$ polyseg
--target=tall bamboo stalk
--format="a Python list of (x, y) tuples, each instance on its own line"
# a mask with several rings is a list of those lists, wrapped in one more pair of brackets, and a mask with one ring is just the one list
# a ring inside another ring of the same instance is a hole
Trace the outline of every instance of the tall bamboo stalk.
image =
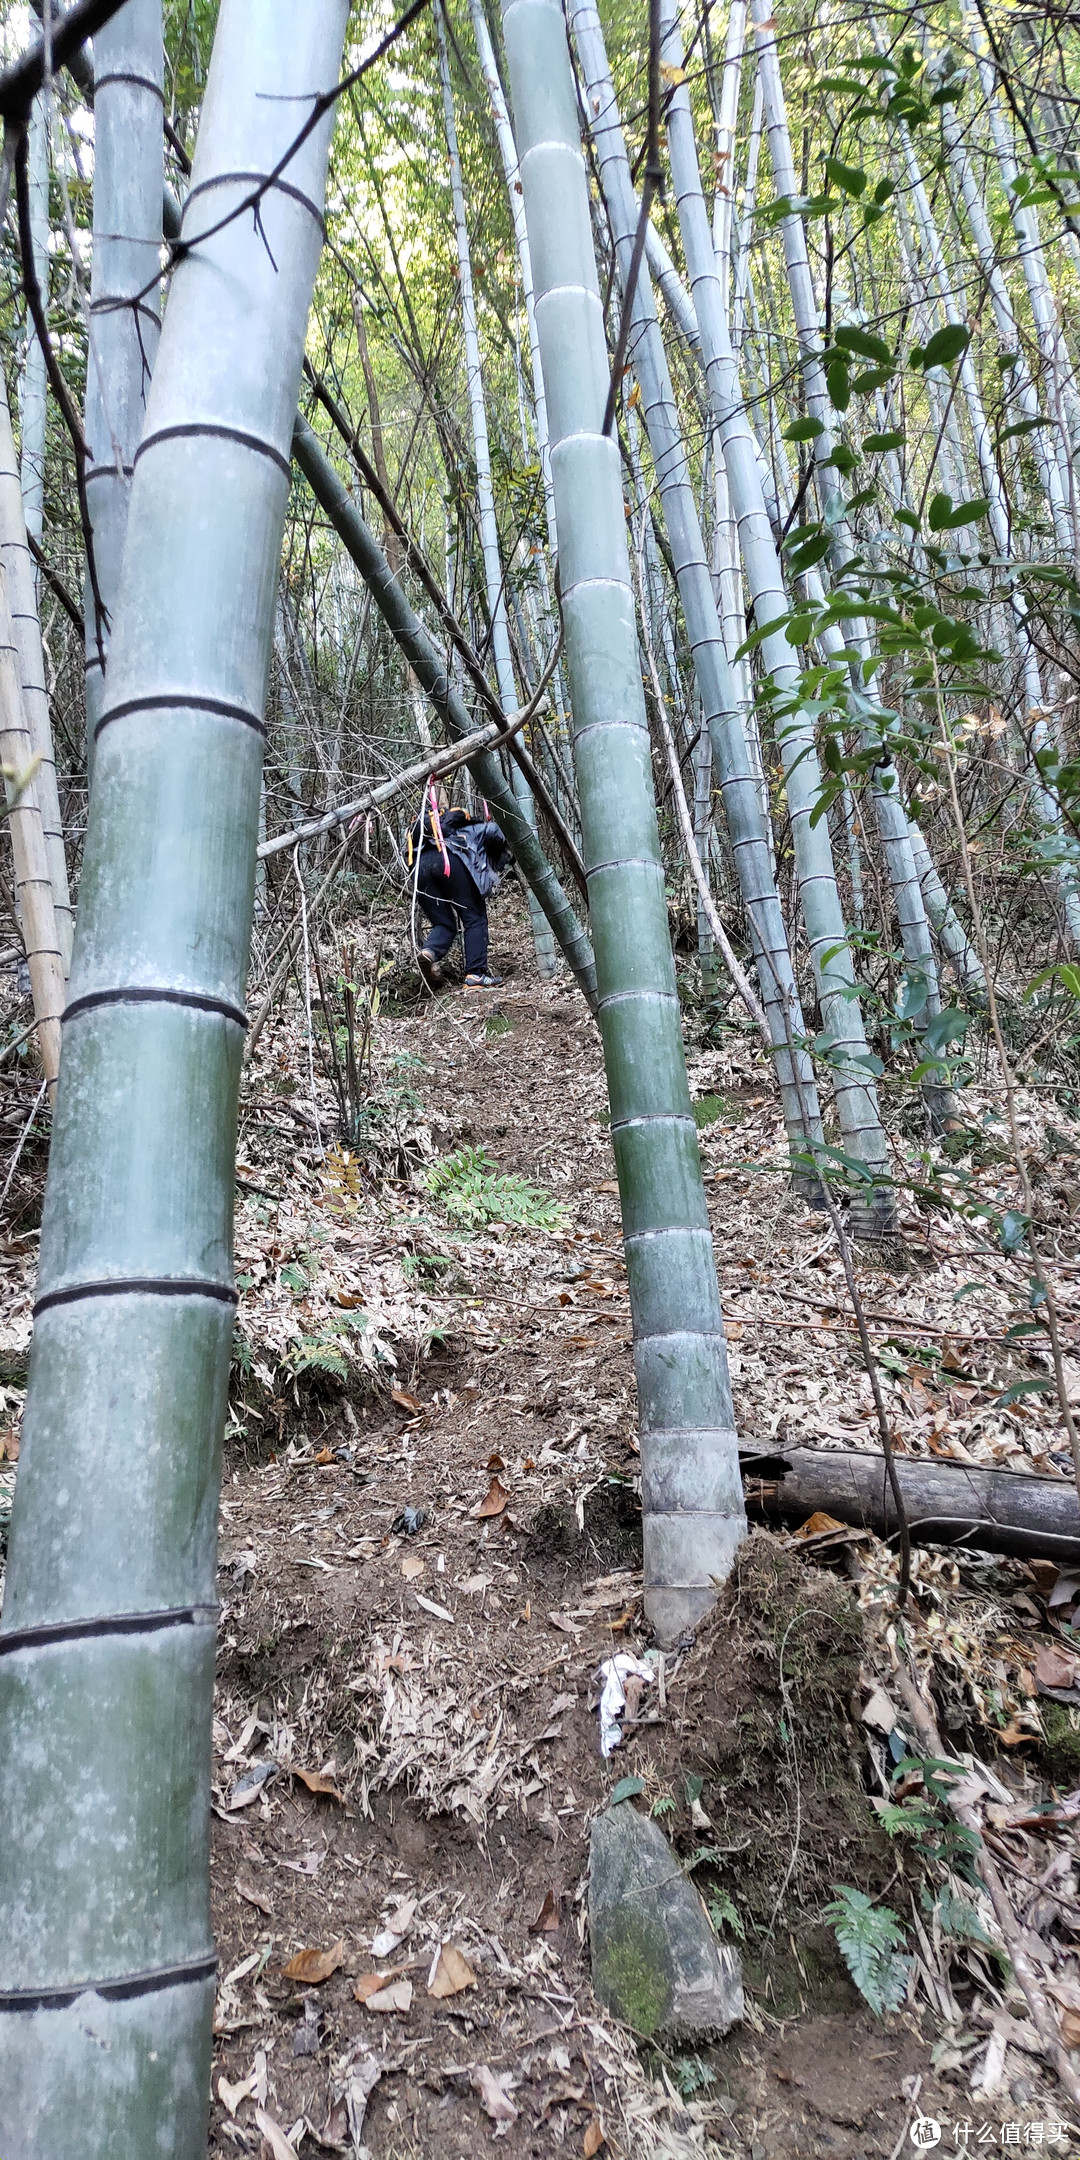
[[(844, 1149), (872, 1173), (886, 1170), (887, 1149), (867, 1060), (867, 1047), (826, 822), (812, 820), (822, 784), (813, 731), (799, 704), (797, 664), (781, 628), (762, 641), (763, 662), (787, 709), (777, 727), (783, 761), (801, 903), (828, 1042), (832, 1078)], [(677, 85), (668, 98), (668, 136), (674, 184), (712, 415), (720, 436), (743, 564), (759, 629), (787, 618), (788, 601), (765, 501), (760, 468), (742, 397), (720, 292), (699, 171), (692, 119), (684, 85)], [(665, 0), (661, 16), (665, 65), (681, 68), (682, 50), (674, 5)], [(868, 1236), (879, 1235), (889, 1206), (857, 1210), (859, 1229)]]
[(678, 997), (669, 937), (628, 561), (618, 447), (601, 433), (609, 370), (574, 84), (561, 11), (553, 0), (506, 0), (503, 22), (536, 293), (536, 312), (547, 396), (577, 777), (614, 1145), (622, 1204), (640, 1417), (647, 1612), (661, 1642), (670, 1642), (709, 1609), (731, 1565), (745, 1526), (720, 1305), (682, 1044)]
[[(670, 376), (646, 266), (641, 266), (635, 287), (627, 352), (641, 388), (641, 409), (650, 443), (693, 660), (752, 940), (762, 1000), (767, 1016), (789, 1140), (797, 1164), (816, 1148), (822, 1136), (813, 1070), (802, 1044), (806, 1032), (772, 866), (759, 795), (725, 647)], [(624, 287), (632, 259), (638, 210), (599, 19), (593, 0), (568, 1), (567, 11), (582, 66), (590, 130)]]
[[(435, 16), (458, 259), (458, 275), (465, 348), (466, 375), (475, 461), (477, 512), (483, 557), (491, 643), (500, 703), (508, 720), (519, 707), (510, 642), (502, 563), (492, 481), (487, 418), (472, 277), (471, 256), (444, 24), (440, 0), (436, 0)], [(542, 979), (549, 979), (554, 971), (554, 948), (550, 928), (530, 889), (529, 906), (538, 969)], [(535, 810), (528, 785), (516, 764), (512, 764), (512, 785), (522, 814), (535, 824)]]
[[(533, 401), (533, 422), (544, 496), (545, 526), (550, 554), (554, 557), (556, 546), (555, 509), (551, 474), (546, 401), (535, 318), (533, 279), (516, 146), (498, 63), (481, 0), (470, 0), (470, 13), (481, 66), (492, 109), (515, 240), (529, 353)], [(538, 580), (545, 613), (550, 613), (551, 601), (547, 560), (541, 549), (537, 555)], [(557, 714), (565, 717), (567, 704), (560, 663), (552, 677)]]
[(320, 243), (330, 116), (325, 113), (251, 216), (252, 174), (269, 176), (338, 70), (347, 0), (311, 0), (299, 14), (273, 0), (222, 0), (183, 229), (191, 245), (177, 267), (134, 478), (90, 816), (41, 1245), (39, 1296), (0, 1641), (0, 2150), (9, 2160), (205, 2159), (214, 1962), (209, 1909), (208, 1840), (218, 1478), (235, 1304), (231, 1250), (235, 1131), (263, 749), (263, 709), (303, 340)]
[[(20, 396), (21, 480), (27, 531), (40, 543), (43, 529), (46, 430), (46, 359), (28, 312)], [(48, 92), (41, 91), (33, 102), (28, 133), (27, 168), (32, 248), (38, 283), (47, 309), (49, 290), (49, 129)]]
[[(835, 442), (834, 416), (821, 357), (820, 319), (801, 214), (792, 210), (780, 220), (784, 257), (795, 323), (807, 411), (820, 427), (813, 447), (814, 471), (829, 549), (829, 563), (837, 583), (844, 579), (852, 553), (846, 506), (833, 461)], [(887, 740), (882, 743), (875, 721), (859, 726), (865, 749), (881, 748), (871, 772), (871, 794), (909, 978), (920, 987), (921, 1001), (914, 1024), (919, 1031), (941, 1010), (936, 967), (923, 893), (914, 863), (908, 819)], [(776, 36), (776, 10), (765, 0), (752, 0), (758, 64), (774, 181), (778, 196), (792, 203), (798, 191)], [(860, 664), (870, 657), (864, 625), (852, 620), (836, 638), (838, 648), (848, 647), (852, 678), (851, 698), (856, 710), (867, 708)], [(934, 1125), (940, 1130), (950, 1123), (955, 1107), (951, 1091), (942, 1086), (934, 1061), (928, 1060), (923, 1089)]]
[(65, 1002), (65, 972), (55, 917), (53, 891), (33, 761), (34, 754), (20, 680), (19, 658), (8, 598), (7, 568), (0, 572), (0, 758), (5, 770), (14, 877), (14, 892), (30, 978), (39, 1051), (51, 1098), (55, 1091), (60, 1059), (60, 1024)]
[[(1007, 589), (1024, 685), (1023, 738), (1033, 760), (1027, 783), (1033, 809), (1058, 859), (1054, 867), (1064, 930), (1072, 951), (1080, 953), (1080, 886), (1074, 849), (1065, 832), (1060, 803), (1045, 784), (1035, 759), (1056, 746), (1043, 696), (1041, 671), (1023, 599), (1014, 578), (1008, 578)], [(970, 347), (960, 356), (957, 367), (960, 390), (969, 420), (991, 532), (997, 552), (1006, 565), (1013, 556), (1012, 515)], [(907, 123), (902, 118), (895, 122), (903, 156), (912, 211), (943, 320), (949, 320), (952, 309), (951, 280), (940, 232), (935, 220)]]
[(35, 570), (29, 547), (23, 499), (5, 385), (0, 370), (0, 556), (5, 574), (17, 655), (18, 672), (32, 755), (38, 760), (34, 790), (41, 812), (44, 842), (52, 890), (57, 942), (66, 976), (70, 967), (74, 922), (70, 893), (49, 704), (45, 676)]
[(87, 449), (86, 494), (92, 530), (97, 589), (105, 613), (100, 619), (90, 578), (85, 581), (87, 758), (92, 770), (96, 727), (102, 711), (111, 620), (118, 592), (135, 451), (140, 439), (160, 332), (160, 314), (153, 282), (161, 250), (163, 183), (163, 52), (161, 0), (129, 0), (94, 39), (95, 95), (94, 223), (85, 422)]

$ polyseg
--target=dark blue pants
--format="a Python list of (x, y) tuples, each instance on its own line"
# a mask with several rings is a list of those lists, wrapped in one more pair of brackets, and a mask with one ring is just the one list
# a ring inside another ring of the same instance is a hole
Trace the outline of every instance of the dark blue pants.
[(465, 973), (486, 973), (488, 960), (488, 925), (486, 901), (478, 892), (469, 872), (453, 851), (449, 851), (450, 877), (446, 877), (442, 857), (437, 850), (425, 848), (421, 856), (417, 894), (420, 905), (432, 926), (424, 941), (426, 950), (441, 961), (448, 955), (460, 928), (463, 940)]

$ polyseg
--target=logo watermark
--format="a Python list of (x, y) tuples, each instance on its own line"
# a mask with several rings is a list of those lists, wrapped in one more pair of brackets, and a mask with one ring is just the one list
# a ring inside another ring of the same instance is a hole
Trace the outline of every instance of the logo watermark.
[(945, 2126), (936, 2118), (919, 2115), (911, 2122), (908, 2133), (911, 2144), (916, 2150), (926, 2152), (938, 2147), (944, 2139), (957, 2150), (965, 2150), (971, 2146), (1029, 2147), (1052, 2147), (1064, 2145), (1069, 2133), (1069, 2125), (1063, 2122), (1047, 2121), (994, 2123), (965, 2117)]

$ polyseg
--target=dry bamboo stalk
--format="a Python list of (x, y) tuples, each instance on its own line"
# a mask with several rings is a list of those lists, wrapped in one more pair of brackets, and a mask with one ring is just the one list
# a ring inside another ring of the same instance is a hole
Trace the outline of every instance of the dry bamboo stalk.
[[(956, 1818), (979, 1838), (973, 1861), (991, 1900), (1003, 1941), (1016, 1978), (1025, 1997), (1044, 2052), (1073, 2104), (1080, 2107), (1080, 2079), (1061, 2040), (1057, 2022), (1023, 1940), (1022, 1933), (998, 1870), (984, 1840), (977, 1810), (973, 1805), (949, 1801)], [(892, 1679), (914, 1723), (919, 1740), (939, 1762), (948, 1758), (932, 1714), (920, 1692), (903, 1668), (898, 1667)]]
[(65, 1004), (65, 977), (39, 797), (33, 775), (20, 789), (17, 781), (34, 763), (34, 752), (21, 688), (17, 652), (9, 602), (6, 570), (0, 569), (0, 754), (5, 770), (14, 871), (15, 896), (29, 969), (41, 1062), (52, 1099), (59, 1069), (62, 1012)]
[(0, 555), (6, 572), (21, 689), (33, 754), (39, 759), (35, 788), (40, 805), (57, 928), (66, 976), (70, 963), (73, 937), (74, 913), (70, 896), (47, 690), (45, 679), (35, 571), (28, 544), (21, 488), (5, 387), (0, 376)]

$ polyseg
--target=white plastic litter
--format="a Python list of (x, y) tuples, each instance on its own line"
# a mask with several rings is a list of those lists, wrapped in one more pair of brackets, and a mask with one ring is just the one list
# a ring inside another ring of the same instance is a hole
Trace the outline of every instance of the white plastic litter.
[(599, 1708), (600, 1730), (600, 1753), (605, 1759), (621, 1745), (622, 1735), (620, 1719), (626, 1707), (627, 1698), (625, 1683), (633, 1679), (646, 1685), (656, 1680), (656, 1668), (626, 1653), (620, 1653), (602, 1663), (600, 1670), (603, 1684)]

